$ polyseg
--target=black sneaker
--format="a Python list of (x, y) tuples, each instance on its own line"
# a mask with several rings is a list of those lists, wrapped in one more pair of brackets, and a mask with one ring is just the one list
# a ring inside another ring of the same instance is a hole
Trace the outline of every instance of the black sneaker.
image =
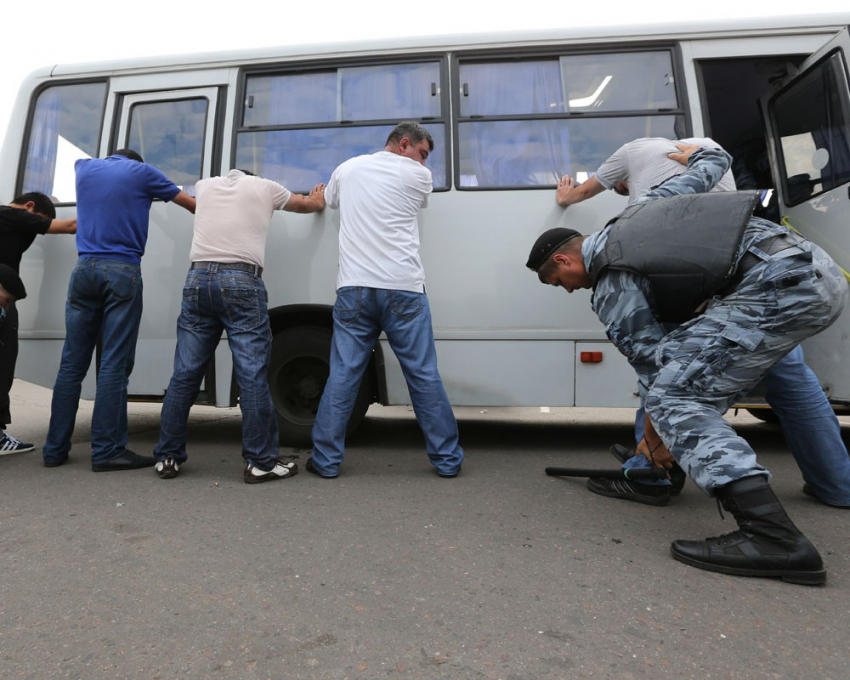
[(141, 456), (126, 448), (121, 454), (97, 464), (92, 463), (92, 469), (94, 472), (115, 471), (139, 469), (147, 467), (153, 467), (157, 462), (155, 457)]
[(154, 469), (161, 479), (171, 479), (177, 476), (179, 472), (179, 464), (170, 456), (164, 460), (157, 462)]
[(635, 481), (623, 480), (614, 480), (598, 478), (588, 478), (587, 487), (591, 492), (604, 496), (624, 499), (655, 506), (663, 506), (668, 504), (670, 500), (670, 492), (668, 486), (641, 484)]
[(619, 444), (615, 444), (610, 447), (609, 451), (621, 464), (624, 463), (635, 455), (635, 449), (631, 449)]
[(312, 463), (312, 458), (308, 458), (305, 464), (305, 469), (309, 472), (324, 479), (334, 479), (338, 477), (338, 473), (334, 475), (323, 475), (316, 469)]
[(245, 483), (253, 484), (289, 478), (295, 476), (298, 470), (297, 465), (293, 462), (286, 462), (279, 458), (275, 462), (275, 466), (270, 471), (264, 471), (257, 468), (251, 463), (247, 463), (243, 476)]

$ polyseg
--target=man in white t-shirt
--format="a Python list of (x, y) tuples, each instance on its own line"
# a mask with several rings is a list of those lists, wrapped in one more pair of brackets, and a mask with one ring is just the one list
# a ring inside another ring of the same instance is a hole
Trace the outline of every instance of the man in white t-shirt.
[[(677, 141), (663, 138), (641, 138), (623, 145), (600, 166), (596, 174), (585, 182), (578, 184), (567, 174), (558, 181), (556, 196), (557, 203), (564, 207), (586, 200), (606, 190), (613, 190), (620, 195), (629, 196), (629, 204), (633, 203), (642, 192), (654, 187), (669, 178), (682, 173), (685, 169), (683, 165), (669, 158), (669, 154), (678, 152), (677, 144), (693, 144), (703, 147), (720, 148), (719, 144), (709, 138), (689, 138)], [(733, 191), (737, 188), (730, 170), (722, 177), (713, 191)]]
[(340, 209), (339, 269), (329, 376), (322, 396), (312, 433), (313, 449), (305, 469), (324, 478), (337, 478), (343, 458), (346, 428), (360, 384), (379, 334), (384, 331), (404, 373), (417, 419), (422, 429), (429, 459), (441, 477), (455, 477), (459, 473), (464, 453), (458, 442), (457, 424), (439, 374), (429, 307), (424, 285), (424, 273), (419, 254), (418, 210), (427, 206), (432, 187), (431, 173), (424, 164), (434, 146), (430, 134), (417, 122), (402, 122), (393, 129), (382, 152), (352, 158), (335, 169), (326, 189), (327, 206)]
[(157, 474), (163, 479), (175, 478), (186, 459), (186, 431), (189, 411), (197, 396), (206, 366), (225, 329), (232, 355), (235, 377), (239, 386), (242, 417), (242, 455), (246, 463), (243, 480), (251, 484), (288, 478), (297, 474), (297, 465), (279, 459), (279, 436), (276, 416), (266, 377), (272, 341), (267, 304), (267, 291), (261, 278), (267, 234), (274, 209), (307, 214), (324, 209), (324, 184), (319, 184), (306, 196), (294, 194), (279, 184), (240, 170), (232, 170), (225, 176), (201, 180), (195, 186), (196, 206), (193, 241), (190, 256), (192, 264), (184, 286), (181, 312), (178, 319), (174, 371), (163, 403), (159, 441), (154, 450)]

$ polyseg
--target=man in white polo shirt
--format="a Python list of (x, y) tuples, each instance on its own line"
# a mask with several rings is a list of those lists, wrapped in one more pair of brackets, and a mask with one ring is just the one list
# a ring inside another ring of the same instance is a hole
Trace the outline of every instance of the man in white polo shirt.
[(340, 211), (339, 267), (329, 376), (322, 396), (312, 433), (313, 449), (305, 469), (324, 478), (337, 478), (343, 458), (346, 428), (361, 381), (378, 337), (384, 331), (405, 375), (414, 410), (425, 439), (428, 457), (440, 477), (455, 477), (460, 470), (464, 453), (458, 442), (457, 424), (439, 374), (428, 301), (424, 285), (424, 273), (419, 254), (418, 210), (427, 206), (432, 187), (431, 173), (424, 165), (434, 145), (430, 134), (417, 122), (402, 122), (389, 134), (384, 151), (352, 158), (335, 169), (326, 189), (327, 205)]
[(271, 335), (267, 305), (267, 291), (261, 278), (267, 234), (274, 209), (307, 214), (324, 209), (324, 184), (319, 184), (306, 196), (291, 193), (278, 183), (238, 170), (232, 170), (225, 176), (202, 180), (195, 185), (196, 203), (193, 240), (190, 256), (192, 264), (184, 286), (181, 312), (178, 320), (174, 370), (163, 404), (159, 440), (154, 450), (156, 474), (165, 479), (175, 477), (186, 460), (186, 431), (189, 411), (197, 396), (206, 366), (225, 329), (233, 358), (234, 372), (240, 391), (240, 406), (242, 413), (242, 455), (246, 462), (244, 481), (251, 484), (288, 478), (297, 474), (297, 465), (279, 459), (279, 435), (275, 412), (266, 377), (271, 348)]

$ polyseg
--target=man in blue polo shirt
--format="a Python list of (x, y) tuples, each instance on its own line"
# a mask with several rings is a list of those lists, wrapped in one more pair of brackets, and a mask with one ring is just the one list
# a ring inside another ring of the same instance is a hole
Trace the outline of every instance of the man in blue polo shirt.
[(155, 198), (173, 202), (194, 214), (195, 201), (153, 166), (144, 163), (140, 155), (133, 150), (121, 150), (106, 159), (85, 159), (76, 161), (77, 227), (78, 262), (71, 276), (66, 307), (66, 337), (53, 395), (50, 424), (43, 452), (45, 467), (55, 467), (67, 462), (82, 386), (99, 336), (102, 348), (91, 428), (92, 471), (126, 470), (153, 466), (156, 459), (137, 455), (127, 448), (127, 384), (134, 362), (135, 350), (142, 310), (142, 285), (140, 262), (147, 242), (150, 205)]

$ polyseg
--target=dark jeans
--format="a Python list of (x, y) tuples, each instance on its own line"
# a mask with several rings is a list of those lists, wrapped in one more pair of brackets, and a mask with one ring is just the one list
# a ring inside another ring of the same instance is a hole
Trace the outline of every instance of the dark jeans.
[(127, 383), (134, 364), (135, 350), (142, 310), (142, 279), (139, 265), (102, 258), (81, 257), (71, 275), (66, 306), (66, 336), (52, 400), (50, 424), (43, 452), (45, 460), (57, 460), (65, 457), (70, 449), (81, 391), (81, 384), (87, 374), (98, 339), (102, 337), (102, 348), (97, 379), (97, 388), (91, 428), (92, 464), (99, 464), (124, 453), (128, 439), (127, 422)]
[(11, 422), (10, 405), (10, 393), (14, 377), (16, 362), (18, 354), (18, 315), (15, 304), (12, 303), (6, 313), (5, 323), (0, 328), (0, 428), (4, 429)]
[(196, 398), (204, 375), (204, 370), (222, 335), (226, 331), (240, 393), (239, 401), (242, 414), (242, 456), (261, 470), (271, 471), (279, 454), (279, 434), (275, 411), (267, 381), (267, 370), (271, 349), (271, 335), (267, 305), (267, 293), (262, 279), (251, 272), (226, 269), (226, 265), (209, 264), (209, 269), (190, 270), (184, 286), (182, 308), (177, 324), (177, 344), (174, 361), (174, 371), (163, 403), (159, 441), (154, 450), (157, 460), (163, 460), (170, 456), (180, 463), (186, 460), (187, 421), (190, 409)]

